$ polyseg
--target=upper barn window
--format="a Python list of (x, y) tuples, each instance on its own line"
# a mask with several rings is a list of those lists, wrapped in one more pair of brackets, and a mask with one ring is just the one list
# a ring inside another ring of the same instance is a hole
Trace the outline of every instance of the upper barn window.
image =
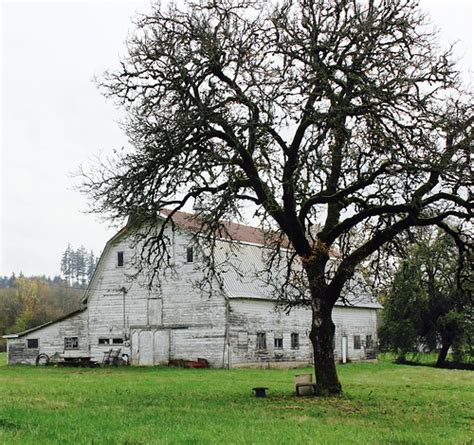
[(188, 247), (186, 251), (186, 260), (189, 264), (190, 263), (194, 261), (194, 252), (193, 247)]
[(117, 266), (120, 267), (124, 266), (124, 252), (122, 251), (118, 251), (117, 254)]

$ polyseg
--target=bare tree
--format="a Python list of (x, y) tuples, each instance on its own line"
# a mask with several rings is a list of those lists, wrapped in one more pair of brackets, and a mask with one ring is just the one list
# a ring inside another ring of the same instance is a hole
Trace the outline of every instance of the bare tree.
[[(225, 229), (222, 220), (239, 218), (242, 206), (251, 203), (263, 227), (272, 232), (271, 245), (277, 249), (282, 246), (276, 240), (288, 241), (286, 290), (290, 299), (311, 305), (312, 315), (311, 337), (319, 393), (340, 393), (332, 346), (335, 328), (331, 318), (333, 307), (358, 266), (411, 227), (441, 224), (449, 217), (466, 229), (472, 210), (472, 178), (469, 164), (472, 136), (472, 103), (460, 84), (451, 51), (438, 52), (435, 33), (428, 29), (426, 19), (413, 0), (289, 0), (274, 4), (262, 1), (189, 1), (182, 10), (174, 5), (166, 9), (156, 6), (150, 14), (137, 20), (135, 35), (128, 41), (128, 54), (118, 71), (107, 73), (101, 84), (106, 95), (115, 99), (128, 110), (127, 133), (134, 150), (124, 151), (85, 175), (83, 189), (92, 197), (93, 210), (117, 218), (140, 214), (140, 223), (165, 208), (173, 209), (167, 219), (193, 199), (207, 199), (207, 211), (202, 212), (202, 231), (211, 241)], [(164, 229), (149, 234), (142, 260), (158, 267), (167, 258)], [(339, 250), (343, 256), (330, 266), (330, 250)], [(296, 288), (304, 288), (306, 299), (294, 297)]]

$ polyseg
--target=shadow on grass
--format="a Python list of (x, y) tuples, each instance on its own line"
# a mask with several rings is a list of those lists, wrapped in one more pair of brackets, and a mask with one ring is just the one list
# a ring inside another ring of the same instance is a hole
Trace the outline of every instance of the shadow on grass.
[(438, 366), (434, 363), (420, 362), (416, 361), (412, 361), (404, 359), (395, 359), (393, 363), (402, 365), (417, 366), (432, 367), (430, 368), (445, 369), (468, 370), (474, 371), (474, 363), (466, 363), (451, 361), (446, 362), (443, 366)]

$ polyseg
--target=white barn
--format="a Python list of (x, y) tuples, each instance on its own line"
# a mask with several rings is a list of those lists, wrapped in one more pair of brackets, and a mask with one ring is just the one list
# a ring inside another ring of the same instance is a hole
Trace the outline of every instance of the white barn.
[[(132, 364), (149, 366), (168, 363), (171, 359), (189, 359), (206, 358), (212, 367), (230, 367), (254, 365), (273, 365), (304, 364), (312, 362), (312, 349), (308, 334), (311, 324), (311, 312), (303, 308), (294, 309), (288, 314), (276, 310), (276, 303), (268, 287), (255, 278), (255, 272), (263, 268), (263, 233), (258, 229), (234, 223), (226, 223), (233, 240), (219, 240), (216, 252), (221, 262), (226, 261), (231, 242), (238, 255), (232, 260), (238, 262), (239, 274), (232, 266), (220, 272), (218, 291), (211, 294), (195, 287), (192, 283), (202, 277), (204, 264), (200, 259), (202, 253), (191, 245), (193, 225), (190, 214), (179, 212), (173, 218), (177, 228), (173, 233), (173, 259), (176, 275), (162, 281), (159, 291), (151, 291), (137, 279), (130, 280), (131, 262), (134, 252), (131, 247), (129, 226), (123, 229), (107, 242), (98, 264), (95, 274), (84, 294), (82, 309), (60, 319), (18, 334), (7, 335), (8, 364), (34, 364), (38, 354), (83, 356), (101, 362), (105, 353), (112, 348), (129, 355)], [(332, 312), (336, 327), (335, 350), (336, 358), (340, 359), (343, 346), (349, 360), (372, 358), (373, 347), (376, 343), (377, 311), (381, 306), (371, 298), (364, 298), (349, 306), (338, 303)]]

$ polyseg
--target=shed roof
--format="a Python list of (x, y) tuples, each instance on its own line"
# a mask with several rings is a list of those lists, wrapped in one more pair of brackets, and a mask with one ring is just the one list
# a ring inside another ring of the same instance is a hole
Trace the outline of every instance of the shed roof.
[(3, 336), (2, 338), (10, 339), (14, 338), (18, 338), (43, 328), (58, 322), (62, 321), (78, 314), (86, 310), (88, 308), (84, 307), (79, 309), (65, 315), (59, 318), (54, 320), (21, 332), (14, 334), (8, 334)]

